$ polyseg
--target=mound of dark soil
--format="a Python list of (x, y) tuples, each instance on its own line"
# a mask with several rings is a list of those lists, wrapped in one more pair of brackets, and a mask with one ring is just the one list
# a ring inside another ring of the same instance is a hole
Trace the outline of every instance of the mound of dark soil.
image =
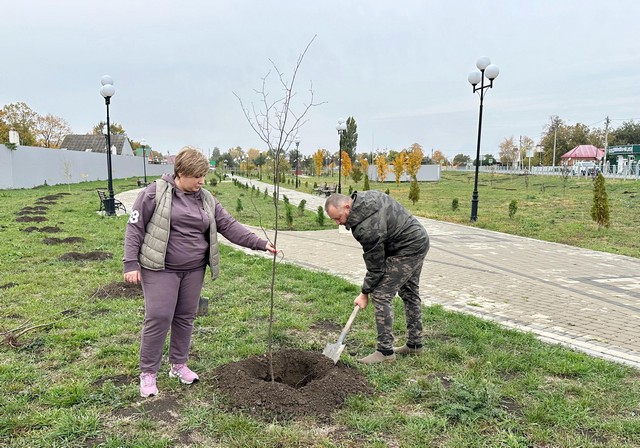
[(62, 229), (56, 226), (47, 226), (40, 228), (32, 226), (31, 226), (24, 229), (23, 230), (24, 232), (28, 232), (28, 233), (36, 231), (40, 232), (53, 233), (57, 233), (62, 231)]
[(70, 193), (56, 193), (58, 194), (49, 195), (42, 197), (36, 199), (39, 201), (55, 201), (62, 198), (63, 196), (70, 195)]
[(28, 206), (26, 206), (22, 208), (21, 211), (45, 211), (49, 209), (48, 207), (44, 206), (36, 206), (32, 207)]
[(63, 239), (59, 238), (45, 238), (43, 239), (43, 243), (49, 245), (55, 245), (67, 243), (74, 243), (81, 242), (85, 241), (85, 239), (81, 237), (68, 237)]
[(47, 213), (46, 211), (40, 210), (22, 210), (17, 213), (17, 214), (21, 216), (28, 215), (46, 215)]
[(39, 216), (18, 216), (20, 217), (16, 218), (16, 222), (40, 222), (47, 221), (49, 220), (45, 217)]
[(359, 371), (340, 362), (336, 366), (331, 360), (320, 353), (297, 350), (285, 350), (273, 354), (273, 374), (275, 381), (271, 381), (268, 354), (224, 365), (214, 371), (217, 388), (228, 398), (230, 410), (242, 410), (252, 415), (269, 421), (274, 418), (289, 419), (311, 415), (326, 418), (344, 403), (346, 397), (356, 394), (368, 394), (373, 391)]
[(60, 261), (100, 261), (112, 258), (112, 254), (110, 253), (98, 251), (87, 252), (89, 253), (70, 252), (62, 255), (59, 258)]
[(98, 288), (93, 295), (93, 297), (102, 299), (113, 298), (143, 298), (143, 293), (142, 288), (140, 284), (131, 284), (124, 282), (115, 282)]

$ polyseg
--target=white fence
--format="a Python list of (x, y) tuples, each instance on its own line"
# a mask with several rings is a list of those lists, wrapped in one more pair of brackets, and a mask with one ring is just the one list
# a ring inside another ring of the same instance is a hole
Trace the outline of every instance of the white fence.
[[(51, 185), (83, 182), (108, 179), (107, 153), (95, 153), (23, 146), (18, 146), (14, 151), (4, 145), (0, 145), (0, 189), (30, 188), (46, 184)], [(143, 157), (111, 155), (112, 179), (135, 177), (142, 178), (144, 174)], [(147, 176), (158, 176), (165, 172), (173, 173), (173, 165), (146, 164), (146, 170)]]

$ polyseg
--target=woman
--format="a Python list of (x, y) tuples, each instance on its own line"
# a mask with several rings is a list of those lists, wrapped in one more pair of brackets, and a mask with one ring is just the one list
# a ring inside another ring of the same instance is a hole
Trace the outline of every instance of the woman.
[(140, 393), (143, 398), (157, 394), (156, 377), (160, 366), (166, 334), (171, 329), (169, 349), (170, 377), (177, 378), (184, 384), (191, 384), (199, 379), (198, 375), (187, 367), (188, 353), (206, 267), (209, 264), (213, 280), (218, 277), (219, 269), (218, 232), (233, 243), (249, 248), (275, 253), (276, 249), (271, 243), (257, 236), (233, 218), (207, 190), (202, 189), (210, 164), (203, 154), (194, 149), (184, 149), (175, 158), (174, 175), (166, 174), (140, 192), (133, 206), (126, 228), (124, 254), (124, 280), (129, 283), (142, 283), (145, 306), (145, 315), (141, 338), (140, 357)]

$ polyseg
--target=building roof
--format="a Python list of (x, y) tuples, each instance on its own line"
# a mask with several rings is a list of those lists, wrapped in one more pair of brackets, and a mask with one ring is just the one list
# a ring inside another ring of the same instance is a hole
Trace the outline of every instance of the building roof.
[(580, 145), (575, 147), (566, 153), (561, 156), (562, 159), (577, 159), (600, 160), (604, 157), (604, 150), (596, 147), (592, 145)]
[[(69, 135), (65, 136), (60, 146), (61, 149), (86, 152), (90, 148), (91, 152), (106, 153), (106, 137), (103, 135), (87, 134), (85, 135)], [(121, 134), (112, 134), (110, 138), (111, 140), (111, 145), (116, 147), (116, 152), (119, 156), (122, 154), (125, 141), (127, 137)]]

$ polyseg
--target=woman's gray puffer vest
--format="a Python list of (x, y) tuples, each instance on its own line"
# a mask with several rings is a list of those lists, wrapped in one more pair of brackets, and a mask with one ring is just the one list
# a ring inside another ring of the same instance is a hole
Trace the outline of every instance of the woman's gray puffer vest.
[[(170, 223), (173, 186), (162, 179), (156, 180), (155, 211), (146, 228), (144, 239), (138, 258), (139, 264), (146, 269), (158, 271), (165, 269), (165, 259), (170, 230)], [(205, 211), (210, 218), (209, 239), (210, 245), (208, 263), (211, 269), (212, 278), (216, 279), (219, 274), (219, 253), (215, 215), (215, 199), (209, 191), (202, 189), (202, 194)]]

